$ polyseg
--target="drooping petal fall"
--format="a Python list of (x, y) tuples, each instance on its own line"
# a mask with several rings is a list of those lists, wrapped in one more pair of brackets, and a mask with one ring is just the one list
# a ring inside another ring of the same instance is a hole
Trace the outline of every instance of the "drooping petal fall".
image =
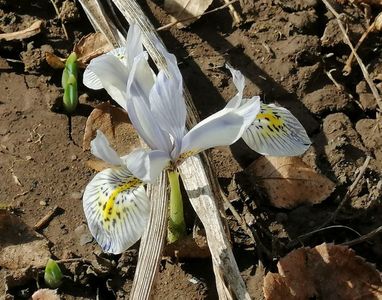
[(138, 178), (146, 182), (155, 182), (159, 175), (162, 171), (169, 163), (171, 159), (167, 153), (163, 151), (159, 150), (151, 150), (138, 149), (123, 157), (121, 157), (128, 169)]
[(130, 247), (139, 240), (143, 233), (147, 224), (150, 208), (150, 204), (144, 188), (140, 180), (132, 176), (128, 169), (124, 167), (120, 167), (112, 169), (106, 169), (96, 175), (85, 188), (83, 199), (83, 207), (90, 231), (95, 239), (105, 252), (116, 254), (121, 253)]
[(287, 109), (273, 105), (274, 104), (267, 105), (262, 103), (260, 112), (254, 121), (243, 134), (243, 139), (251, 149), (263, 155), (280, 156), (295, 156), (303, 154), (307, 150), (311, 143), (311, 142), (304, 128), (301, 124)]
[(260, 103), (257, 97), (254, 97), (241, 106), (237, 109), (229, 109), (225, 108), (200, 122), (185, 135), (182, 142), (182, 148), (181, 153), (184, 155), (189, 152), (194, 154), (209, 148), (217, 146), (225, 146), (230, 145), (239, 139), (247, 128), (252, 123), (260, 109)]
[(106, 162), (107, 162), (113, 165), (119, 165), (123, 164), (121, 159), (117, 153), (110, 145), (105, 135), (99, 130), (97, 130), (97, 133), (96, 138), (91, 141), (91, 150), (92, 154)]

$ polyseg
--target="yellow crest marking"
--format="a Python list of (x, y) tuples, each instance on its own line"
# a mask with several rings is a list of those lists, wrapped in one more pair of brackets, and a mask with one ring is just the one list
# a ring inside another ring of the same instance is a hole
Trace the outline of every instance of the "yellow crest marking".
[[(117, 187), (113, 190), (108, 198), (105, 202), (102, 208), (103, 221), (106, 223), (110, 222), (112, 220), (116, 219), (117, 215), (121, 213), (120, 209), (116, 208), (115, 201), (119, 194), (125, 191), (127, 191), (136, 187), (142, 184), (142, 181), (136, 178), (133, 179)], [(105, 223), (104, 226), (106, 225)]]

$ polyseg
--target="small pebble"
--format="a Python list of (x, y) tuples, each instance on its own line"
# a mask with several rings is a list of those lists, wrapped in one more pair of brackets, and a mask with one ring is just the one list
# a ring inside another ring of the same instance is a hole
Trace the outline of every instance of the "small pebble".
[(77, 156), (74, 154), (70, 157), (72, 161), (73, 161), (77, 160)]
[(80, 192), (73, 192), (70, 194), (70, 198), (77, 200), (83, 199), (82, 198), (82, 193)]
[(42, 200), (38, 203), (42, 206), (47, 206), (47, 202), (43, 200)]

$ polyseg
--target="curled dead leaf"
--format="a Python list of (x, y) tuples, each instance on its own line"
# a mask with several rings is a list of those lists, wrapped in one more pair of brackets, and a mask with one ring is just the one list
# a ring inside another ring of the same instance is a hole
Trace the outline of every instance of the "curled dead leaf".
[(77, 56), (77, 61), (81, 64), (85, 65), (92, 59), (113, 49), (113, 46), (109, 43), (104, 34), (100, 32), (91, 33), (83, 37), (76, 43), (74, 47), (73, 52), (75, 52)]
[(186, 27), (201, 17), (201, 16), (211, 4), (213, 0), (165, 0), (164, 5), (165, 10), (171, 15), (171, 22), (180, 21), (182, 22), (177, 23), (177, 27), (182, 28)]
[(10, 41), (15, 40), (22, 40), (33, 36), (36, 35), (41, 32), (41, 30), (43, 23), (41, 20), (37, 20), (29, 27), (23, 30), (18, 31), (9, 33), (1, 33), (0, 36), (0, 40)]
[(345, 246), (329, 244), (324, 243), (314, 248), (300, 248), (293, 251), (279, 261), (277, 265), (278, 273), (269, 273), (265, 276), (263, 288), (265, 299), (280, 300), (285, 300), (292, 299), (296, 300), (315, 299), (341, 300), (364, 299), (382, 299), (382, 283), (380, 273), (376, 270), (375, 266), (368, 263), (361, 257), (357, 256), (353, 250)]
[(115, 107), (109, 103), (102, 103), (94, 108), (94, 109), (87, 119), (83, 140), (83, 150), (89, 150), (91, 141), (96, 135), (96, 131), (99, 130), (105, 134), (113, 148), (121, 155), (125, 155), (135, 149), (140, 147), (139, 137), (129, 119), (127, 114), (123, 109)]
[(65, 66), (65, 59), (57, 56), (57, 55), (54, 54), (49, 52), (46, 52), (45, 54), (45, 58), (46, 62), (53, 68), (56, 69), (63, 69)]
[(274, 157), (269, 156), (262, 157), (253, 162), (245, 171), (250, 175), (251, 180), (262, 185), (267, 192), (271, 204), (276, 207), (281, 208), (292, 208), (302, 204), (316, 204), (321, 202), (327, 198), (334, 190), (335, 184), (326, 177), (316, 172), (304, 163), (300, 157)]

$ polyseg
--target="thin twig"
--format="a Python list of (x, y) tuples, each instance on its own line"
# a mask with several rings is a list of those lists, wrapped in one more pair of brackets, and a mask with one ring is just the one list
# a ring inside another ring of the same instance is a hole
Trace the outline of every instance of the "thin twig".
[(62, 28), (65, 36), (68, 41), (69, 39), (69, 38), (66, 28), (64, 24), (64, 20), (62, 18), (59, 10), (57, 6), (54, 1), (55, 0), (50, 0), (50, 1), (52, 4), (59, 19), (60, 19)]
[(360, 169), (358, 174), (355, 180), (354, 181), (350, 186), (344, 197), (340, 203), (337, 208), (326, 222), (318, 228), (322, 228), (336, 219), (337, 215), (347, 201), (352, 195), (355, 188), (360, 180), (363, 176), (372, 157), (368, 156), (367, 156), (364, 163)]
[(382, 98), (381, 98), (377, 89), (375, 85), (371, 79), (369, 74), (364, 64), (361, 59), (358, 55), (351, 42), (341, 21), (341, 17), (331, 5), (327, 0), (322, 0), (328, 10), (330, 10), (337, 20), (340, 29), (343, 34), (345, 41), (351, 49), (352, 52), (358, 63), (360, 67), (364, 77), (370, 88), (376, 100), (380, 110), (382, 110)]
[(184, 22), (190, 20), (196, 19), (208, 14), (218, 11), (227, 7), (228, 6), (232, 5), (234, 3), (240, 1), (238, 0), (233, 0), (228, 2), (227, 2), (223, 5), (214, 9), (210, 10), (199, 15), (195, 16), (188, 17), (180, 20), (176, 20), (172, 22), (158, 28), (155, 30), (159, 31), (167, 29), (179, 23)]
[(33, 227), (33, 229), (37, 231), (41, 229), (46, 226), (57, 213), (59, 211), (59, 207), (58, 206), (54, 206), (49, 212), (36, 223)]
[(242, 21), (242, 19), (239, 14), (236, 10), (232, 4), (229, 0), (224, 0), (225, 4), (227, 4), (229, 9), (229, 11), (231, 15), (234, 20), (234, 25), (239, 25)]
[(315, 234), (319, 232), (325, 231), (331, 229), (342, 228), (347, 229), (353, 232), (359, 236), (361, 236), (361, 234), (352, 228), (344, 225), (331, 225), (333, 226), (322, 227), (324, 228), (319, 228), (301, 235), (289, 242), (287, 246), (288, 249), (294, 248), (295, 246), (299, 244), (303, 244), (302, 241)]
[[(348, 58), (342, 71), (344, 76), (349, 76), (352, 70), (352, 65), (354, 57), (354, 53), (352, 51)], [(372, 32), (375, 28), (375, 21), (374, 21), (363, 34), (357, 43), (355, 47), (355, 50), (356, 52), (371, 31)]]
[(382, 232), (382, 226), (381, 226), (377, 228), (368, 233), (353, 240), (343, 243), (342, 244), (342, 245), (351, 246), (361, 243), (367, 240), (372, 238), (376, 235)]

